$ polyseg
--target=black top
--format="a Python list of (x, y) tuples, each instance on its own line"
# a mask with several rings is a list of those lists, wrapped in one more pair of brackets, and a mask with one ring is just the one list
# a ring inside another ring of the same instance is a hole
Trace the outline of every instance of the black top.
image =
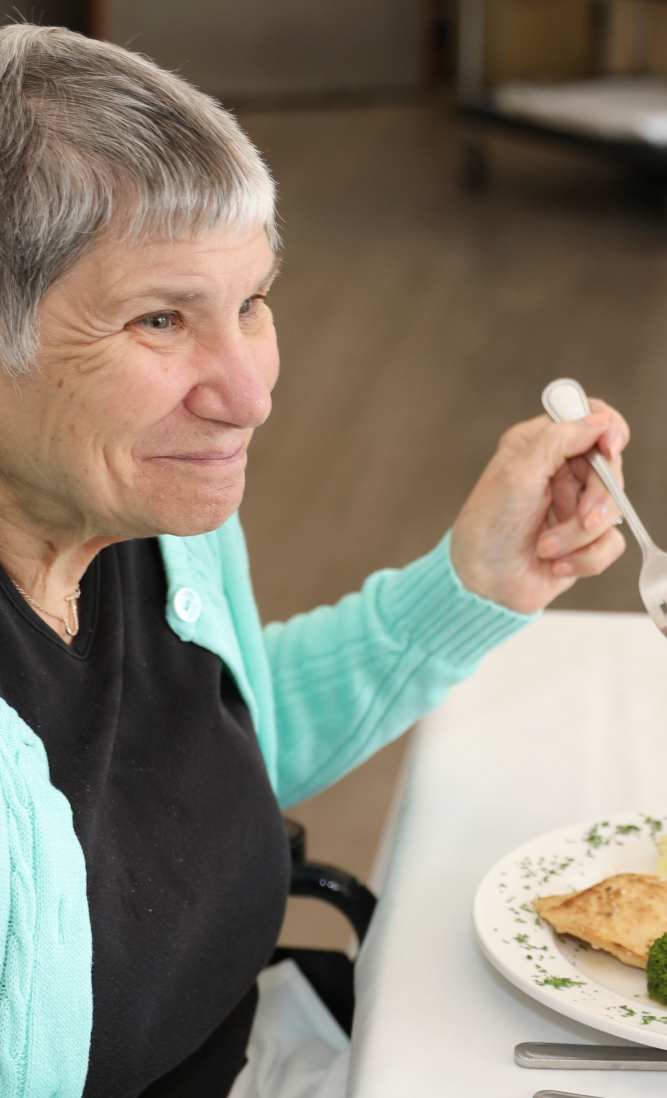
[(256, 1002), (255, 977), (270, 957), (280, 928), (288, 889), (289, 855), (280, 813), (270, 787), (248, 711), (229, 673), (213, 653), (180, 640), (165, 622), (166, 583), (158, 543), (151, 538), (111, 546), (98, 555), (81, 581), (81, 629), (69, 647), (30, 608), (0, 568), (0, 692), (43, 740), (48, 754), (52, 782), (68, 797), (86, 862), (93, 941), (93, 1034), (86, 1098), (223, 1098), (241, 1067)]

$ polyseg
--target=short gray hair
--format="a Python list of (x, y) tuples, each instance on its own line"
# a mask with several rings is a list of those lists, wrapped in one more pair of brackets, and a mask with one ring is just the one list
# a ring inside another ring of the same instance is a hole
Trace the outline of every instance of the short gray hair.
[(111, 43), (98, 41), (65, 29), (21, 23), (0, 27), (0, 368), (16, 377), (29, 372), (38, 352), (38, 306), (46, 291), (109, 229), (124, 239), (178, 238), (221, 225), (234, 230), (265, 226), (272, 247), (277, 247), (274, 183), (259, 153), (229, 112), (177, 75), (162, 70), (150, 60)]

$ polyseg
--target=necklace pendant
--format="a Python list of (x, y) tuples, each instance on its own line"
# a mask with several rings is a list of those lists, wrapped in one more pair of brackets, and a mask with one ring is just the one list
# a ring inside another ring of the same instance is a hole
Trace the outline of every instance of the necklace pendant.
[(16, 588), (29, 604), (48, 616), (60, 622), (63, 626), (67, 635), (72, 638), (76, 637), (79, 631), (78, 600), (81, 594), (81, 590), (79, 584), (71, 594), (63, 597), (67, 607), (67, 618), (45, 608), (17, 582), (13, 581)]
[(78, 606), (78, 599), (80, 596), (80, 589), (77, 585), (76, 591), (64, 598), (67, 605), (67, 618), (63, 622), (67, 635), (72, 638), (77, 636), (79, 629)]

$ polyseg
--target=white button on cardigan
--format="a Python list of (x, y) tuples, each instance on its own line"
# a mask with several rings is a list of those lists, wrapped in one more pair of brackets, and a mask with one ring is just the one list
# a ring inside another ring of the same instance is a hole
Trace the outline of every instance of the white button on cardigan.
[(202, 608), (202, 604), (200, 596), (194, 589), (187, 587), (182, 587), (177, 590), (173, 598), (173, 604), (174, 610), (179, 619), (190, 624), (196, 622), (200, 616)]

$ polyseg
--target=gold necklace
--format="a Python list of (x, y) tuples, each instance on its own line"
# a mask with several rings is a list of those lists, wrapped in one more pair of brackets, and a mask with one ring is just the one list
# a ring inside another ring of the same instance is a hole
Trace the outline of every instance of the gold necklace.
[(78, 583), (73, 593), (63, 597), (67, 607), (67, 615), (66, 617), (53, 613), (44, 607), (20, 585), (14, 581), (16, 588), (19, 592), (30, 604), (50, 617), (61, 622), (68, 636), (73, 638), (77, 636), (79, 629), (78, 600), (81, 594), (81, 590)]

